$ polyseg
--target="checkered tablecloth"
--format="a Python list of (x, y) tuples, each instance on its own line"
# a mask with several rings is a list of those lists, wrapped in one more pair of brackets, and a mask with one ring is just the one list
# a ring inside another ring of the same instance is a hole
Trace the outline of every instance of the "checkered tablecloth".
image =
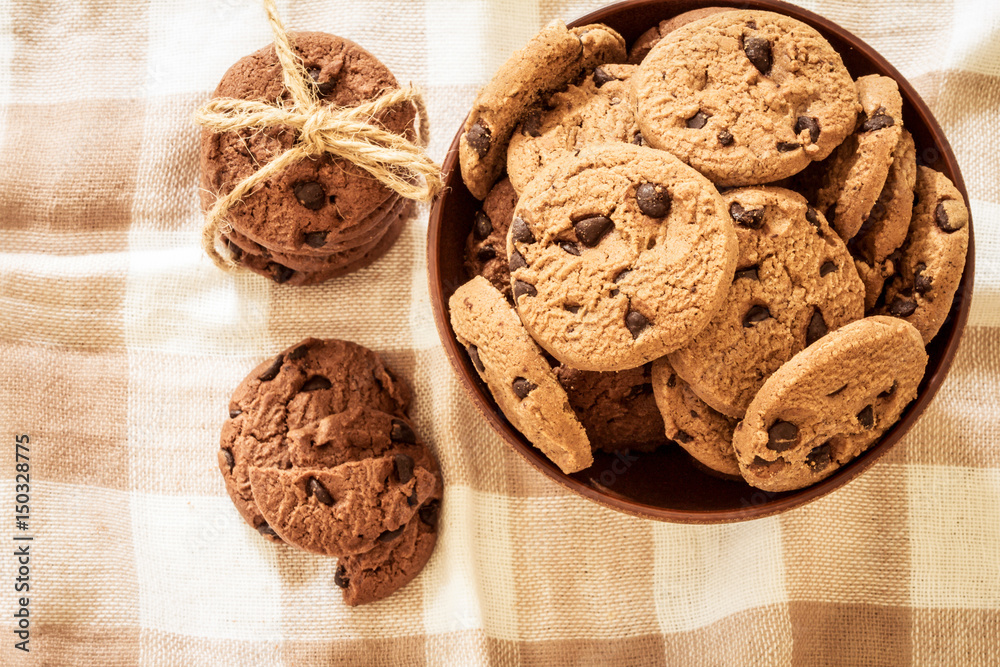
[[(271, 39), (261, 6), (253, 0), (5, 0), (0, 3), (0, 378), (0, 543), (0, 664), (5, 665), (792, 665), (1000, 665), (1000, 6), (995, 2), (807, 1), (803, 5), (843, 25), (877, 48), (917, 87), (948, 135), (968, 185), (976, 231), (976, 285), (969, 325), (949, 377), (930, 407), (902, 443), (864, 476), (823, 499), (778, 517), (732, 525), (670, 525), (620, 515), (573, 495), (529, 467), (492, 432), (460, 388), (439, 343), (429, 305), (424, 248), (428, 210), (424, 205), (387, 256), (362, 271), (314, 288), (279, 287), (255, 275), (226, 275), (212, 265), (199, 247), (198, 130), (190, 119), (230, 64)], [(216, 466), (216, 448), (229, 394), (253, 364), (306, 336), (349, 338), (378, 351), (415, 388), (414, 422), (440, 458), (447, 484), (440, 542), (430, 563), (414, 582), (382, 603), (348, 609), (333, 582), (334, 560), (264, 542), (234, 511)], [(601, 0), (350, 0), (289, 0), (279, 4), (289, 28), (329, 31), (357, 41), (382, 59), (401, 80), (424, 88), (432, 122), (431, 154), (440, 161), (477, 90), (510, 53), (552, 18), (572, 19), (603, 4)], [(27, 532), (15, 529), (15, 435), (30, 436), (30, 518)], [(15, 593), (17, 534), (30, 535), (30, 594)], [(14, 614), (20, 596), (30, 597), (30, 654), (17, 651)]]

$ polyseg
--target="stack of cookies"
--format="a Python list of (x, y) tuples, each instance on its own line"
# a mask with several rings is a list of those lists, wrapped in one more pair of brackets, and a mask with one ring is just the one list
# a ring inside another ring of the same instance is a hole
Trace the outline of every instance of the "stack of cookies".
[(382, 599), (410, 581), (424, 567), (435, 545), (443, 481), (435, 458), (417, 436), (406, 416), (411, 396), (409, 387), (386, 367), (378, 355), (352, 342), (308, 339), (256, 367), (233, 393), (217, 459), (230, 497), (243, 518), (266, 539), (339, 559), (334, 579), (348, 605), (357, 605)]
[(854, 80), (833, 48), (815, 29), (778, 13), (707, 8), (662, 21), (626, 50), (624, 41), (606, 26), (549, 26), (509, 61), (479, 95), (467, 120), (459, 151), (464, 182), (483, 203), (466, 242), (466, 269), (474, 277), (450, 298), (452, 327), (507, 419), (567, 474), (590, 466), (594, 448), (647, 450), (671, 442), (684, 448), (699, 468), (772, 491), (800, 488), (824, 478), (861, 453), (895, 423), (917, 392), (928, 359), (924, 349), (946, 319), (963, 270), (968, 240), (968, 209), (947, 176), (916, 164), (914, 138), (903, 128), (902, 99), (895, 81), (875, 74)]
[[(297, 285), (315, 284), (363, 268), (383, 255), (398, 237), (414, 205), (351, 162), (325, 153), (321, 159), (304, 159), (276, 175), (225, 213), (229, 228), (223, 239), (233, 261), (278, 283)], [(350, 108), (398, 86), (391, 72), (371, 54), (350, 41), (324, 32), (291, 33), (292, 43), (313, 81), (316, 94), (323, 104)], [(208, 210), (219, 196), (229, 193), (238, 183), (293, 146), (298, 133), (288, 127), (272, 127), (262, 131), (201, 132), (201, 190), (203, 207)], [(273, 44), (240, 60), (227, 71), (213, 96), (271, 103), (288, 97)], [(416, 111), (412, 103), (397, 106), (373, 120), (392, 132), (414, 139)]]

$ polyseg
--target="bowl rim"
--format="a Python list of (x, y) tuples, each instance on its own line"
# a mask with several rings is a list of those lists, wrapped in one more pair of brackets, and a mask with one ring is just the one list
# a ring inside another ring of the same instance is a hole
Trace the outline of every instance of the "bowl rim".
[[(947, 342), (941, 354), (937, 369), (929, 378), (925, 377), (926, 387), (906, 409), (901, 417), (873, 446), (826, 478), (808, 487), (738, 509), (671, 509), (647, 504), (610, 491), (602, 491), (562, 472), (509, 423), (492, 401), (471, 378), (472, 368), (451, 327), (446, 294), (437, 255), (448, 188), (435, 199), (430, 212), (427, 237), (428, 289), (437, 332), (450, 363), (466, 393), (479, 412), (508, 445), (537, 470), (566, 488), (600, 505), (632, 516), (675, 523), (699, 524), (730, 523), (774, 516), (813, 501), (849, 483), (871, 467), (907, 433), (936, 395), (954, 360), (968, 321), (974, 280), (974, 233), (969, 198), (958, 162), (942, 129), (929, 108), (907, 79), (876, 50), (852, 33), (820, 15), (780, 0), (749, 0), (738, 3), (724, 0), (685, 2), (681, 0), (624, 0), (599, 8), (565, 24), (569, 27), (605, 22), (609, 15), (652, 5), (682, 4), (688, 7), (664, 18), (698, 6), (723, 6), (781, 13), (806, 23), (825, 35), (831, 33), (863, 54), (878, 69), (897, 82), (904, 100), (925, 123), (942, 160), (969, 209), (969, 239), (965, 266), (946, 325), (950, 325)], [(458, 146), (465, 120), (463, 119), (443, 161), (443, 180), (449, 184), (456, 176), (462, 185), (458, 162)], [(776, 494), (748, 486), (768, 497)]]

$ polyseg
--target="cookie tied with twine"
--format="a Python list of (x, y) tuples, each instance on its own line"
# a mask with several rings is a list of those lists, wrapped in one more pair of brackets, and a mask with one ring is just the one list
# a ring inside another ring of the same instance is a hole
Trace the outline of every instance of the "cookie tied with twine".
[[(233, 258), (219, 251), (223, 239), (232, 248), (228, 234), (239, 235), (226, 218), (234, 207), (305, 164), (320, 164), (326, 156), (341, 172), (350, 171), (365, 175), (360, 183), (369, 195), (373, 187), (398, 200), (430, 201), (442, 186), (440, 167), (425, 154), (428, 124), (426, 109), (419, 93), (411, 87), (394, 88), (395, 79), (369, 54), (346, 40), (342, 40), (362, 53), (382, 69), (391, 82), (359, 103), (341, 106), (323, 102), (326, 84), (315, 81), (316, 71), (307, 72), (303, 58), (296, 52), (271, 0), (264, 2), (274, 37), (273, 51), (267, 49), (271, 64), (281, 72), (281, 93), (267, 98), (271, 101), (217, 97), (198, 110), (194, 120), (212, 133), (234, 133), (245, 147), (242, 158), (248, 156), (256, 170), (221, 192), (208, 192), (216, 200), (208, 209), (202, 235), (203, 248), (216, 265), (227, 271), (239, 266)], [(293, 142), (280, 142), (284, 150), (264, 150), (269, 159), (258, 161), (247, 142), (263, 135), (295, 137)], [(412, 129), (415, 142), (386, 126), (383, 120), (403, 108), (410, 109), (409, 124), (415, 113), (417, 122)], [(265, 206), (257, 225), (271, 225), (272, 211)], [(333, 243), (332, 254), (345, 243)], [(356, 220), (352, 219), (344, 223), (352, 226)], [(340, 39), (325, 35), (330, 41)], [(272, 76), (270, 69), (263, 75)]]

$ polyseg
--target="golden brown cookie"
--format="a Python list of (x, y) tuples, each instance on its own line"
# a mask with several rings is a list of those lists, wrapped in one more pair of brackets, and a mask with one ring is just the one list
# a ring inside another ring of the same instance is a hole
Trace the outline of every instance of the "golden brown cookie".
[(477, 276), (456, 291), (449, 301), (451, 323), (459, 343), (465, 346), (480, 377), (485, 381), (501, 410), (515, 427), (565, 473), (572, 473), (590, 466), (593, 460), (588, 437), (569, 404), (566, 394), (539, 348), (526, 332), (516, 314), (502, 294), (483, 277)]
[(750, 405), (743, 420), (736, 428), (733, 442), (742, 474), (749, 484), (768, 491), (782, 491), (801, 488), (823, 479), (864, 451), (898, 420), (902, 412), (916, 395), (927, 361), (920, 333), (908, 323), (890, 317), (869, 317), (842, 327), (800, 352), (768, 379)]
[(823, 160), (854, 128), (858, 105), (853, 83), (838, 53), (816, 30), (790, 17), (762, 11), (728, 11), (695, 21), (672, 31), (651, 50), (632, 78), (637, 120), (645, 142), (654, 147), (667, 150), (720, 185), (747, 185), (776, 181), (800, 171), (812, 161)]
[(514, 129), (526, 113), (551, 91), (560, 89), (583, 72), (608, 62), (623, 62), (626, 56), (624, 40), (618, 33), (603, 25), (590, 25), (569, 29), (559, 21), (550, 24), (511, 57), (479, 93), (466, 121), (459, 148), (460, 164), (463, 180), (471, 193), (480, 200), (484, 198), (505, 167), (508, 141)]
[(711, 182), (666, 152), (622, 143), (593, 145), (551, 164), (533, 179), (520, 198), (508, 236), (507, 247), (515, 305), (527, 331), (546, 350), (564, 364), (583, 370), (615, 371), (638, 367), (682, 346), (703, 329), (720, 308), (732, 278), (737, 252), (735, 232), (721, 197)]
[(720, 312), (694, 340), (668, 356), (671, 366), (709, 406), (733, 418), (740, 418), (766, 378), (796, 353), (833, 330), (863, 316), (864, 288), (843, 242), (801, 195), (781, 188), (761, 187), (729, 190), (723, 196), (739, 238), (739, 257), (734, 280)]
[(948, 315), (965, 267), (969, 234), (969, 211), (961, 194), (946, 175), (921, 165), (918, 170), (915, 192), (917, 199), (910, 225), (910, 234), (902, 250), (902, 255), (897, 273), (886, 286), (884, 306), (878, 309), (878, 313), (906, 319), (921, 333), (925, 344), (933, 339)]
[(629, 99), (629, 80), (635, 66), (608, 64), (597, 68), (581, 82), (553, 94), (545, 106), (531, 110), (511, 137), (507, 153), (507, 171), (514, 190), (521, 192), (536, 173), (552, 162), (571, 154), (588, 145), (598, 143), (632, 142), (638, 145), (642, 142)]
[(821, 184), (816, 195), (816, 205), (845, 242), (853, 238), (858, 232), (883, 190), (902, 130), (902, 99), (895, 81), (878, 74), (858, 78), (856, 85), (859, 100), (863, 110), (857, 130), (840, 145), (826, 163)]
[(733, 431), (737, 421), (714, 410), (698, 397), (686, 382), (678, 377), (671, 367), (667, 358), (661, 358), (652, 364), (652, 385), (656, 403), (661, 413), (667, 437), (676, 442), (703, 466), (723, 476), (738, 477), (740, 473), (732, 445)]

